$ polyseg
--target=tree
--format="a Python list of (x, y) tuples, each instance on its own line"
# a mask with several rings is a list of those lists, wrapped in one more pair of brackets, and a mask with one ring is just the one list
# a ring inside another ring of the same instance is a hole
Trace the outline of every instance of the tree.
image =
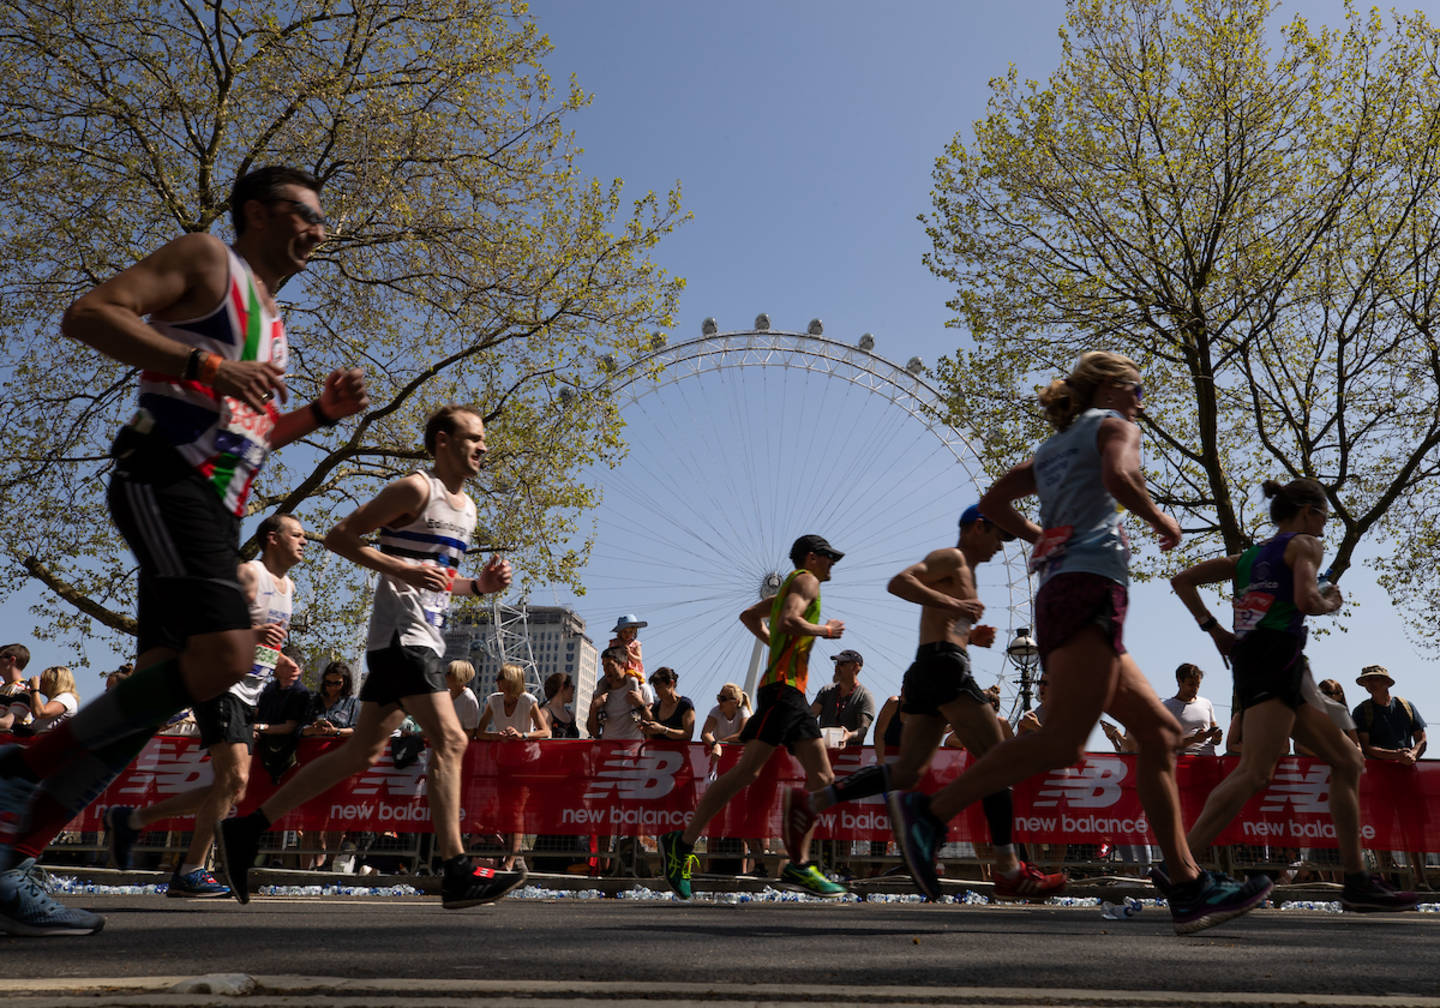
[[(1178, 514), (1189, 536), (1164, 569), (1204, 556), (1240, 550), (1264, 528), (1256, 486), (1266, 477), (1311, 476), (1326, 485), (1335, 519), (1326, 537), (1337, 577), (1365, 546), (1381, 553), (1381, 579), (1397, 603), (1440, 602), (1440, 580), (1416, 540), (1435, 546), (1440, 343), (1437, 338), (1440, 93), (1438, 35), (1420, 12), (1391, 18), (1347, 7), (1346, 29), (1313, 31), (1301, 17), (1272, 29), (1270, 0), (1195, 0), (1179, 11), (1165, 0), (1072, 0), (1063, 31), (1063, 61), (1045, 85), (1020, 81), (1015, 71), (993, 81), (990, 106), (969, 147), (958, 135), (936, 162), (927, 266), (956, 287), (951, 325), (969, 330), (972, 344), (940, 363), (951, 421), (981, 432), (992, 472), (1009, 467), (1047, 433), (1026, 387), (1065, 374), (1083, 349), (1113, 349), (1137, 359), (1145, 378), (1147, 468), (1158, 501)], [(1279, 32), (1275, 53), (1267, 48), (1267, 31)], [(1160, 569), (1153, 553), (1141, 572)]]
[[(528, 579), (573, 579), (587, 546), (568, 547), (596, 493), (577, 476), (586, 463), (617, 460), (623, 450), (615, 409), (587, 391), (603, 379), (607, 358), (633, 355), (668, 327), (681, 285), (650, 258), (655, 245), (681, 220), (678, 191), (622, 207), (622, 184), (586, 180), (563, 118), (589, 101), (574, 83), (558, 98), (540, 62), (551, 48), (519, 3), (500, 0), (305, 0), (276, 4), (214, 0), (0, 1), (0, 325), (5, 401), (0, 410), (0, 562), (11, 568), (3, 592), (33, 578), (50, 590), (41, 633), (133, 632), (131, 559), (101, 509), (109, 439), (134, 406), (134, 373), (57, 337), (59, 315), (73, 297), (182, 232), (225, 228), (232, 178), (263, 163), (297, 163), (321, 177), (333, 234), (305, 272), (280, 294), (292, 347), (290, 387), (300, 403), (334, 366), (362, 364), (374, 404), (364, 416), (271, 458), (250, 510), (289, 509), (320, 533), (384, 481), (420, 465), (419, 434), (424, 416), (444, 401), (475, 402), (485, 411), (491, 450), (479, 482), (482, 544), (507, 547)], [(311, 644), (352, 645), (360, 574), (347, 564), (310, 560), (300, 574), (310, 606)]]

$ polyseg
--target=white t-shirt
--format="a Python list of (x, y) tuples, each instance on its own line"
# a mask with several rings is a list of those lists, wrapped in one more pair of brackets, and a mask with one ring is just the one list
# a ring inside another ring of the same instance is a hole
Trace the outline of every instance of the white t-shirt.
[(452, 698), (457, 717), (463, 730), (468, 734), (475, 730), (478, 726), (480, 718), (480, 709), (478, 700), (472, 691), (467, 686)]
[(47, 731), (75, 714), (78, 709), (78, 699), (72, 692), (63, 692), (49, 699), (49, 702), (60, 702), (65, 709), (60, 713), (55, 715), (36, 717), (31, 724), (31, 728), (37, 733)]
[[(1162, 704), (1180, 721), (1182, 729), (1182, 737), (1189, 737), (1201, 728), (1208, 729), (1217, 723), (1215, 717), (1213, 706), (1209, 700), (1199, 696), (1187, 703), (1175, 697), (1163, 699)], [(1192, 743), (1181, 750), (1186, 754), (1217, 755), (1214, 742), (1208, 740), (1202, 743)]]
[(737, 705), (736, 716), (732, 719), (726, 718), (720, 705), (716, 704), (707, 715), (707, 721), (713, 718), (714, 724), (713, 732), (716, 740), (724, 740), (740, 731), (746, 719), (746, 713), (742, 706)]
[(535, 729), (532, 720), (531, 711), (538, 703), (530, 693), (521, 693), (514, 710), (513, 714), (506, 716), (504, 708), (505, 694), (501, 692), (494, 692), (487, 698), (487, 707), (490, 712), (490, 722), (486, 731), (495, 732), (503, 731), (507, 727), (513, 727), (523, 735)]

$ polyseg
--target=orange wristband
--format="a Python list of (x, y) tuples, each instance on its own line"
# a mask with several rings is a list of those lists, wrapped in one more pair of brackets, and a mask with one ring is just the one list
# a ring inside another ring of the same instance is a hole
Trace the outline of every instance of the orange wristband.
[(206, 353), (202, 359), (197, 370), (198, 381), (203, 384), (213, 386), (217, 377), (222, 360), (219, 354)]

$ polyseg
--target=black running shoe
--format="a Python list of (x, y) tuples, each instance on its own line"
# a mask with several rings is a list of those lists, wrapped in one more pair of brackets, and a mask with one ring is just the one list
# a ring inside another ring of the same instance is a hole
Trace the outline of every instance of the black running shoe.
[(494, 869), (466, 865), (458, 869), (447, 863), (442, 874), (442, 906), (447, 909), (459, 909), (496, 902), (525, 881), (528, 874), (523, 867), (513, 871), (498, 871)]
[(248, 885), (248, 872), (254, 864), (258, 854), (260, 838), (263, 832), (250, 816), (226, 818), (217, 823), (215, 834), (215, 847), (217, 868), (221, 879), (230, 889), (231, 894), (242, 904), (248, 904), (250, 896)]
[(116, 867), (120, 869), (130, 869), (132, 865), (132, 855), (133, 847), (142, 832), (130, 827), (127, 822), (132, 809), (128, 806), (113, 806), (106, 811), (105, 820), (107, 836), (107, 843)]
[(1376, 873), (1357, 876), (1346, 876), (1342, 892), (1342, 907), (1345, 911), (1365, 913), (1370, 912), (1388, 912), (1417, 910), (1418, 900), (1416, 893), (1407, 891), (1398, 891), (1387, 884)]

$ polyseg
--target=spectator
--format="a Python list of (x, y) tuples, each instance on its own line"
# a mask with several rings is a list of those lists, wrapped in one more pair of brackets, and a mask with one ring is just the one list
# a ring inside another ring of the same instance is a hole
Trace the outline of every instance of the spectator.
[(476, 676), (475, 669), (469, 661), (455, 660), (448, 663), (446, 675), (447, 686), (460, 724), (467, 737), (473, 739), (477, 737), (480, 717), (479, 703), (469, 686)]
[(1211, 702), (1197, 694), (1205, 673), (1194, 664), (1184, 663), (1176, 668), (1177, 694), (1173, 697), (1162, 700), (1162, 705), (1175, 716), (1182, 728), (1181, 752), (1188, 755), (1216, 755), (1216, 744), (1223, 739), (1223, 731), (1218, 725)]
[(718, 758), (721, 753), (720, 745), (724, 743), (737, 742), (751, 711), (750, 699), (736, 683), (725, 683), (717, 693), (717, 703), (708, 714), (701, 731), (701, 740), (711, 758)]
[(694, 736), (695, 710), (692, 700), (678, 693), (678, 675), (670, 667), (660, 667), (650, 680), (657, 697), (650, 710), (650, 718), (641, 721), (641, 730), (649, 738), (689, 742)]
[[(1360, 749), (1360, 741), (1354, 720), (1350, 713), (1342, 686), (1336, 679), (1324, 679), (1318, 685), (1317, 690), (1323, 699), (1319, 705), (1356, 747)], [(1295, 750), (1297, 755), (1311, 756), (1316, 755), (1296, 741)]]
[(116, 669), (108, 673), (103, 674), (104, 682), (104, 691), (108, 692), (131, 675), (134, 671), (134, 666), (130, 663), (123, 663)]
[(276, 785), (288, 769), (296, 764), (296, 750), (301, 726), (306, 723), (315, 700), (313, 695), (299, 680), (299, 667), (292, 661), (277, 664), (274, 677), (262, 690), (257, 702), (255, 731), (256, 735), (255, 753)]
[(52, 666), (44, 670), (41, 676), (32, 678), (28, 697), (31, 716), (28, 726), (30, 733), (39, 734), (48, 731), (75, 714), (80, 704), (72, 670), (65, 666)]
[(869, 691), (857, 681), (864, 659), (858, 651), (847, 649), (831, 657), (834, 667), (832, 683), (820, 688), (811, 706), (811, 711), (822, 729), (844, 729), (844, 735), (834, 747), (839, 748), (863, 746), (870, 727), (875, 719), (875, 704)]
[(29, 687), (23, 680), (23, 672), (30, 658), (29, 650), (23, 644), (8, 644), (0, 649), (0, 694), (0, 732), (10, 732), (16, 726), (25, 722), (30, 716), (28, 697)]
[(1045, 708), (1048, 690), (1048, 680), (1042, 672), (1041, 678), (1037, 681), (1036, 687), (1038, 703), (1035, 708), (1024, 713), (1015, 728), (1014, 735), (1019, 736), (1024, 736), (1037, 731), (1042, 727), (1045, 719)]
[(638, 629), (648, 626), (648, 622), (638, 620), (634, 614), (628, 614), (618, 618), (616, 625), (611, 631), (616, 635), (609, 643), (609, 647), (622, 649), (625, 653), (625, 672), (642, 684), (645, 682), (645, 675), (641, 644), (638, 640)]
[(608, 740), (637, 740), (645, 738), (639, 725), (649, 714), (648, 703), (639, 683), (628, 675), (625, 664), (627, 655), (624, 649), (612, 646), (601, 653), (602, 677), (592, 701), (586, 727), (590, 737)]
[(546, 701), (542, 707), (542, 711), (550, 728), (552, 739), (578, 739), (580, 734), (575, 714), (572, 708), (575, 693), (573, 680), (568, 674), (556, 672), (550, 675), (544, 685)]
[[(1367, 758), (1413, 766), (1426, 750), (1425, 720), (1409, 701), (1389, 693), (1395, 682), (1383, 665), (1365, 666), (1356, 682), (1370, 692), (1370, 698), (1360, 703), (1352, 713), (1363, 754)], [(1424, 874), (1424, 853), (1412, 851), (1409, 855), (1417, 889), (1426, 890), (1430, 888)], [(1425, 806), (1423, 802), (1414, 802), (1413, 806), (1423, 825)]]
[(336, 660), (327, 664), (321, 675), (321, 689), (316, 697), (310, 721), (302, 730), (301, 734), (308, 737), (346, 737), (353, 734), (359, 710), (358, 701), (354, 695), (353, 674), (345, 662)]
[[(490, 695), (480, 717), (477, 735), (479, 739), (498, 742), (504, 745), (518, 741), (550, 738), (550, 731), (534, 697), (525, 691), (524, 670), (518, 665), (508, 663), (502, 666), (497, 681), (498, 691)], [(518, 829), (505, 835), (507, 853), (501, 867), (507, 871), (525, 867), (519, 856), (522, 835)], [(503, 750), (496, 755), (497, 762), (503, 765), (509, 762)], [(516, 812), (520, 812), (524, 801), (517, 803)]]

